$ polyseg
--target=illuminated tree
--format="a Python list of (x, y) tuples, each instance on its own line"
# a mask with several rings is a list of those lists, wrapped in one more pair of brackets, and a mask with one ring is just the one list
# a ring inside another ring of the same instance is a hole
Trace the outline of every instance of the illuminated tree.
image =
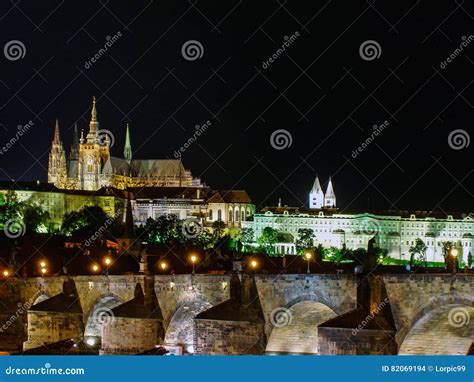
[(74, 211), (64, 216), (63, 222), (61, 228), (66, 235), (77, 234), (92, 235), (96, 233), (107, 236), (112, 232), (115, 227), (115, 220), (109, 216), (98, 206), (87, 206), (79, 211)]
[(27, 229), (33, 232), (43, 232), (43, 233), (47, 231), (48, 222), (50, 217), (49, 212), (45, 211), (40, 205), (34, 204), (26, 204), (23, 210), (23, 221), (25, 224)]
[(222, 237), (226, 227), (226, 225), (222, 220), (218, 220), (213, 222), (212, 226), (215, 237), (218, 238)]
[(4, 196), (0, 196), (0, 222), (2, 225), (7, 221), (14, 218), (19, 219), (21, 216), (22, 203), (18, 199), (16, 192), (12, 190), (8, 190)]
[(298, 254), (302, 254), (305, 250), (310, 249), (314, 247), (314, 237), (315, 237), (313, 229), (303, 228), (302, 229), (298, 229), (298, 237), (296, 241), (296, 246), (297, 252)]
[(261, 236), (257, 239), (257, 242), (260, 246), (262, 250), (271, 255), (275, 254), (275, 245), (279, 240), (281, 236), (279, 232), (275, 229), (271, 227), (265, 227), (262, 231), (262, 232)]
[(418, 237), (415, 241), (415, 245), (410, 247), (409, 249), (410, 257), (410, 265), (414, 265), (415, 263), (416, 262), (420, 264), (425, 264), (426, 267), (426, 253), (427, 247), (423, 240), (419, 238)]

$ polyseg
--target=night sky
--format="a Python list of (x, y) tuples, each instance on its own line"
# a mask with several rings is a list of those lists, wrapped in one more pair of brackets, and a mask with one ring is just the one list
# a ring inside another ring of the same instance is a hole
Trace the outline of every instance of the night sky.
[[(80, 129), (87, 129), (92, 97), (96, 95), (100, 126), (114, 135), (113, 155), (122, 156), (126, 121), (130, 122), (134, 158), (167, 159), (193, 135), (196, 126), (211, 120), (211, 126), (183, 154), (184, 165), (214, 189), (246, 189), (258, 208), (276, 204), (280, 196), (284, 205), (307, 206), (307, 195), (317, 172), (324, 186), (331, 175), (340, 208), (350, 210), (367, 208), (457, 211), (473, 211), (473, 143), (466, 146), (473, 134), (474, 2), (465, 1), (403, 1), (399, 2), (365, 1), (83, 1), (3, 1), (0, 6), (1, 49), (0, 56), (0, 147), (16, 135), (17, 127), (33, 120), (34, 126), (0, 157), (0, 179), (21, 181), (46, 180), (48, 156), (55, 118), (59, 117), (63, 142), (68, 152), (75, 121)], [(203, 46), (202, 57), (187, 61), (182, 53), (182, 44), (195, 39)], [(291, 146), (279, 151), (271, 146), (271, 135), (281, 128), (291, 135)], [(373, 132), (373, 126), (388, 121), (388, 125), (355, 159), (353, 153)], [(4, 46), (14, 39), (25, 45), (24, 57), (7, 57)], [(361, 55), (359, 47), (370, 39), (380, 47), (375, 57)], [(111, 38), (116, 41), (94, 64), (86, 64)], [(272, 63), (263, 64), (288, 40), (293, 40)], [(456, 130), (457, 139), (449, 141), (449, 134)], [(450, 64), (440, 64), (453, 54)], [(454, 53), (465, 42), (462, 53)]]

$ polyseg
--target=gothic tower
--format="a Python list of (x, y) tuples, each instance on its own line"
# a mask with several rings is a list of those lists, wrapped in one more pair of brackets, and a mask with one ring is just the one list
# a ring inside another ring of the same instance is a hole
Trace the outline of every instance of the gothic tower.
[(97, 117), (96, 100), (94, 96), (91, 114), (91, 119), (89, 125), (89, 131), (85, 139), (82, 133), (79, 148), (78, 181), (79, 181), (78, 188), (84, 190), (98, 190), (100, 187), (100, 176), (102, 171), (102, 167), (104, 154), (108, 154), (109, 145), (107, 136), (103, 141), (99, 135), (99, 123)]
[(325, 196), (325, 200), (324, 205), (327, 207), (336, 207), (336, 198), (332, 183), (331, 176), (329, 179), (328, 185)]
[(66, 155), (60, 138), (59, 129), (59, 123), (57, 119), (56, 120), (54, 135), (49, 155), (48, 172), (48, 183), (53, 183), (57, 187), (62, 189), (65, 185), (67, 176), (66, 171)]
[(324, 205), (324, 194), (322, 190), (318, 176), (316, 176), (314, 183), (309, 195), (309, 208), (322, 208)]
[(124, 153), (124, 158), (127, 162), (129, 165), (132, 159), (132, 152), (130, 139), (129, 128), (129, 124), (127, 123), (126, 131), (126, 135), (124, 149), (123, 155)]

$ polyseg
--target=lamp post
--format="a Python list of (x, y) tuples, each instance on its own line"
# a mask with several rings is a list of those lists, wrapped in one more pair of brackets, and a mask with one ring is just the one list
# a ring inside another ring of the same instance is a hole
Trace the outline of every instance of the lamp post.
[(307, 274), (311, 273), (310, 272), (310, 261), (312, 257), (312, 254), (310, 252), (306, 252), (304, 256), (307, 262)]
[(104, 262), (106, 266), (106, 275), (108, 278), (109, 274), (109, 266), (111, 263), (111, 259), (108, 257), (107, 256), (104, 260)]
[(43, 259), (41, 262), (40, 260), (39, 266), (40, 264), (40, 268), (41, 276), (43, 277), (46, 273), (47, 272), (46, 265), (47, 265), (45, 261)]
[(99, 271), (99, 266), (97, 264), (93, 264), (92, 269), (93, 272), (96, 273)]
[(6, 278), (8, 278), (10, 274), (8, 270), (4, 270), (3, 272), (3, 276)]
[(192, 273), (194, 276), (195, 272), (195, 264), (197, 260), (197, 256), (195, 255), (191, 255), (190, 259), (192, 263)]

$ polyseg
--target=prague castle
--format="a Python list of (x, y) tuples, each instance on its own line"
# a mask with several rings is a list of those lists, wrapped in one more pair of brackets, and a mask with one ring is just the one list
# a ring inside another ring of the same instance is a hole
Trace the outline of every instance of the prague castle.
[(119, 189), (125, 189), (131, 187), (202, 187), (200, 179), (193, 178), (190, 171), (185, 169), (180, 160), (164, 160), (160, 159), (142, 160), (132, 158), (132, 152), (129, 127), (127, 126), (125, 143), (122, 158), (115, 157), (110, 155), (111, 137), (110, 131), (100, 129), (95, 98), (94, 97), (88, 134), (82, 132), (79, 140), (77, 128), (74, 129), (74, 137), (68, 158), (60, 137), (59, 124), (57, 120), (49, 156), (48, 173), (48, 182), (60, 189), (96, 191), (103, 187), (113, 187)]

